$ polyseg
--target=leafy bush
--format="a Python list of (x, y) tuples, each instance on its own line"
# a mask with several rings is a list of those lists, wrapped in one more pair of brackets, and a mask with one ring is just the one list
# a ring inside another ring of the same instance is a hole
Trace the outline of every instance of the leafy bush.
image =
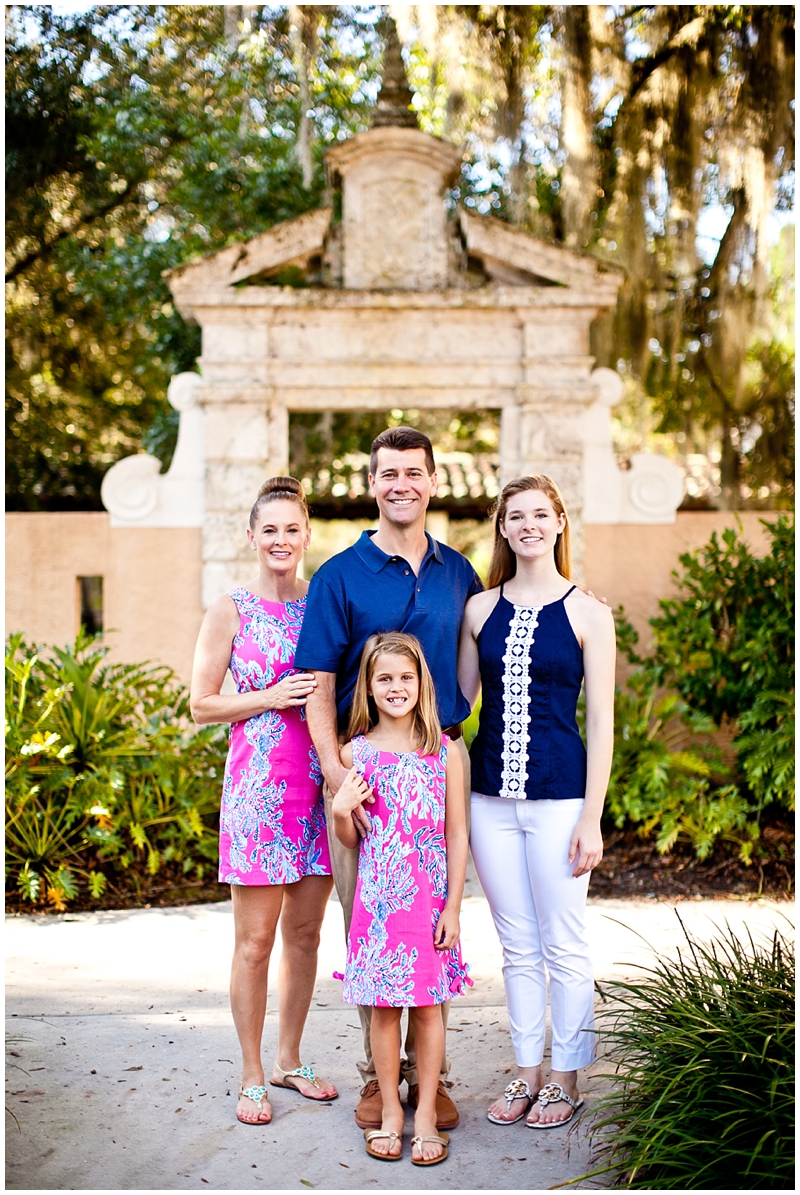
[(81, 632), (71, 649), (42, 649), (29, 645), (21, 634), (10, 636), (6, 656), (6, 803), (7, 887), (16, 888), (27, 902), (47, 902), (60, 911), (83, 890), (100, 900), (110, 880), (137, 893), (163, 868), (200, 879), (217, 854), (216, 826), (225, 752), (224, 733), (218, 728), (193, 728), (184, 691), (169, 668), (103, 663), (108, 650)]
[(794, 1189), (794, 947), (777, 930), (769, 942), (740, 941), (728, 927), (707, 945), (694, 940), (684, 928), (688, 949), (671, 959), (658, 956), (640, 982), (613, 982), (602, 987), (614, 1008), (605, 1017), (610, 1060), (616, 1064), (613, 1090), (596, 1104), (592, 1135), (600, 1165), (590, 1176), (617, 1171), (616, 1185), (628, 1189)]
[[(660, 602), (663, 613), (650, 621), (654, 632), (653, 654), (645, 658), (636, 653), (637, 636), (622, 614), (618, 618), (618, 642), (635, 669), (616, 705), (616, 738), (607, 809), (618, 828), (631, 820), (646, 835), (655, 832), (657, 849), (667, 852), (679, 838), (691, 842), (699, 858), (706, 858), (719, 838), (738, 844), (741, 859), (748, 863), (759, 835), (762, 810), (773, 803), (781, 810), (794, 809), (794, 726), (793, 629), (794, 543), (792, 522), (783, 515), (777, 522), (764, 524), (773, 540), (770, 554), (756, 558), (733, 529), (714, 536), (706, 547), (679, 557), (685, 571), (679, 579), (679, 597)], [(733, 728), (734, 767), (725, 762), (709, 736), (724, 726)]]

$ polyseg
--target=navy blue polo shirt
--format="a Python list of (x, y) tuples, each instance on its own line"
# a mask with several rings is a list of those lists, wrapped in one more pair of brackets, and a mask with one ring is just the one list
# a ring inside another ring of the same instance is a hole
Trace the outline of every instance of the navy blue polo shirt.
[(434, 681), (441, 725), (445, 728), (465, 720), (471, 709), (457, 685), (457, 656), (459, 635), (466, 599), (482, 590), (482, 584), (466, 557), (426, 535), (429, 545), (417, 577), (404, 557), (386, 554), (371, 541), (375, 531), (365, 531), (354, 545), (328, 560), (311, 578), (304, 620), (295, 655), (295, 668), (336, 673), (336, 707), (341, 728), (346, 726), (364, 643), (371, 634), (384, 631), (402, 631), (419, 639)]

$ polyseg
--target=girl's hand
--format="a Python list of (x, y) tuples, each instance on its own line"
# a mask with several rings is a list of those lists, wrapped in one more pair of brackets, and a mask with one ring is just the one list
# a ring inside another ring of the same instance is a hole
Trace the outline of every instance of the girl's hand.
[(440, 915), (434, 933), (434, 945), (437, 950), (451, 949), (458, 942), (460, 935), (460, 920), (458, 911), (445, 906)]
[(280, 681), (264, 690), (265, 709), (281, 709), (305, 705), (309, 695), (316, 687), (317, 683), (313, 673), (304, 672), (285, 675)]
[(332, 811), (334, 816), (343, 817), (351, 816), (355, 813), (359, 812), (363, 813), (362, 803), (372, 797), (372, 790), (355, 767), (351, 767), (347, 773), (345, 779), (332, 799)]
[(599, 822), (593, 819), (580, 818), (575, 827), (571, 837), (568, 855), (568, 862), (577, 864), (573, 870), (573, 876), (577, 878), (594, 869), (601, 862), (603, 855), (603, 842)]

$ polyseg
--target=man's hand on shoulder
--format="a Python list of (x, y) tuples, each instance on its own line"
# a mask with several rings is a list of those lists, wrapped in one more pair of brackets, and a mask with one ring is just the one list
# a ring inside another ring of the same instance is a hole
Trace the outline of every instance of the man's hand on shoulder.
[(608, 606), (608, 602), (606, 597), (597, 598), (591, 589), (583, 585), (576, 583), (577, 588), (588, 597), (593, 599), (598, 602)]

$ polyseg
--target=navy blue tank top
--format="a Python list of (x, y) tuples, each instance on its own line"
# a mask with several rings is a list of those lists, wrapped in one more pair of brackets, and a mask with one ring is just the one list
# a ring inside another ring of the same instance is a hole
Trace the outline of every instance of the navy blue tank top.
[(563, 604), (575, 586), (559, 600), (540, 607), (514, 605), (504, 597), (502, 585), (499, 599), (477, 637), (482, 693), (479, 729), (470, 751), (473, 791), (489, 796), (523, 799), (584, 799), (586, 779), (586, 751), (576, 723), (576, 708), (583, 678), (583, 656)]

